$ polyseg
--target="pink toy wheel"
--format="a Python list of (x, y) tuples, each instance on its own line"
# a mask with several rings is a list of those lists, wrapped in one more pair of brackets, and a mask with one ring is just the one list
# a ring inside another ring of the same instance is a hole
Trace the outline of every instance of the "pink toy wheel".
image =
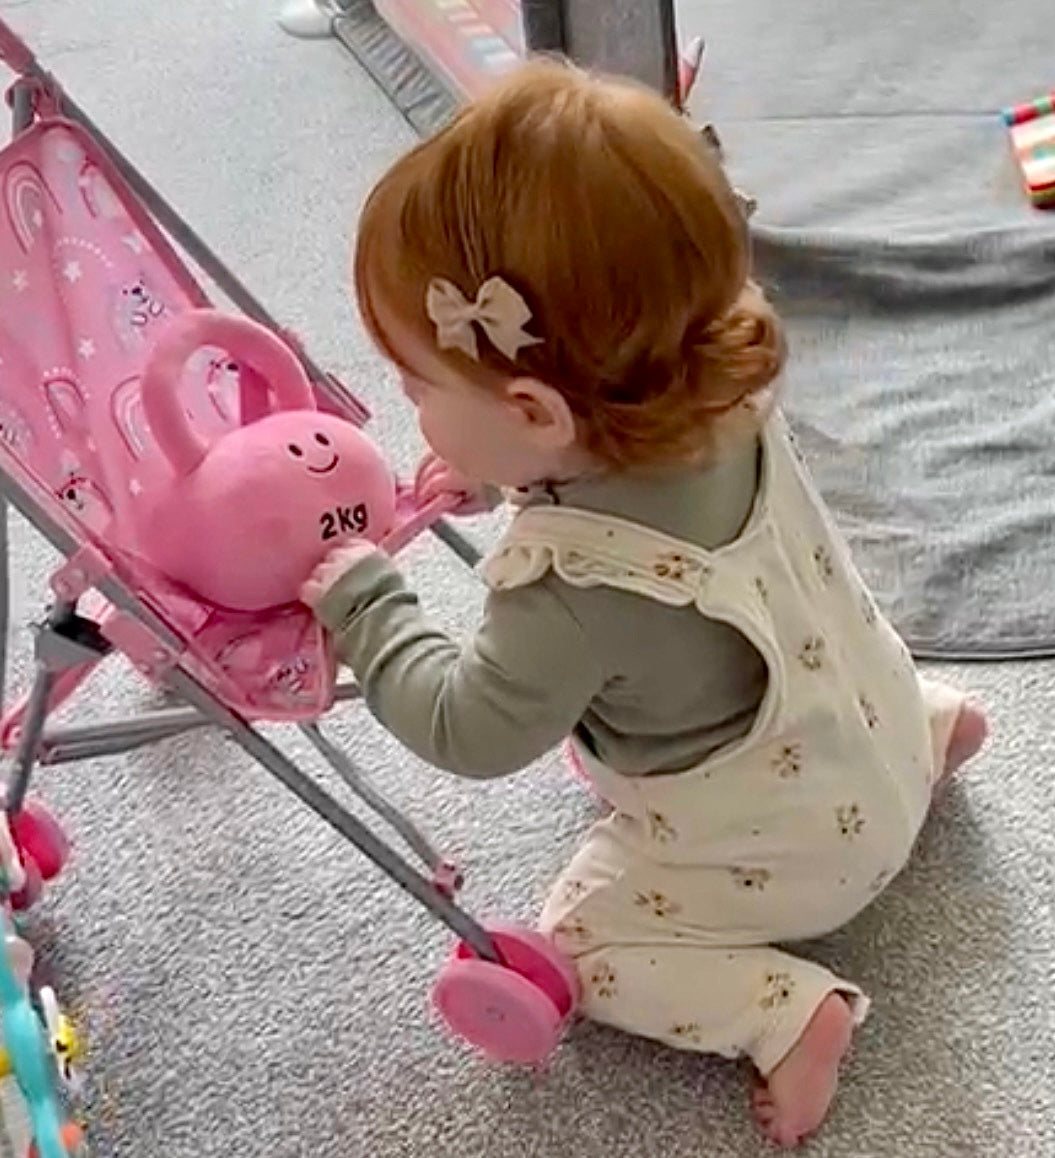
[(60, 824), (46, 807), (37, 800), (27, 800), (20, 811), (10, 818), (11, 832), (20, 854), (35, 861), (43, 881), (49, 881), (58, 876), (68, 859), (70, 846), (67, 838)]
[(42, 874), (34, 859), (22, 854), (22, 865), (25, 875), (25, 881), (21, 890), (11, 894), (10, 901), (12, 908), (16, 911), (25, 911), (32, 907), (40, 898), (43, 892), (43, 885)]
[[(62, 1145), (68, 1155), (73, 1156), (80, 1153), (84, 1138), (82, 1129), (74, 1122), (66, 1122), (61, 1129), (60, 1136)], [(39, 1158), (39, 1153), (36, 1143), (32, 1143), (27, 1152), (27, 1158)]]
[(452, 1032), (497, 1062), (541, 1066), (553, 1053), (578, 1004), (579, 984), (575, 970), (543, 935), (531, 930), (507, 925), (488, 929), (505, 962), (502, 967), (482, 960), (464, 943), (458, 944), (440, 974), (433, 991), (433, 1003)]

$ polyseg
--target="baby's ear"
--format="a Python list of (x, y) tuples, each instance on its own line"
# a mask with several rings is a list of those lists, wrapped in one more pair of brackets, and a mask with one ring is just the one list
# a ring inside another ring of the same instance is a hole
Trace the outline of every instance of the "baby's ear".
[(524, 426), (525, 432), (538, 448), (549, 451), (562, 451), (568, 449), (575, 443), (577, 431), (574, 416), (566, 400), (558, 391), (537, 379), (529, 378), (518, 378), (507, 384), (504, 391), (507, 403), (515, 409)]

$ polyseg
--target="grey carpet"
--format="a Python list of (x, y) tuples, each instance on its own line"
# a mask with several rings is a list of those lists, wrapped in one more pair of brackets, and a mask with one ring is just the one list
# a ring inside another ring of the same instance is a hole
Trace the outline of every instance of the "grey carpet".
[[(765, 1152), (746, 1116), (742, 1076), (733, 1069), (584, 1025), (573, 1033), (543, 1080), (484, 1066), (430, 1026), (424, 994), (449, 941), (439, 929), (228, 744), (204, 732), (136, 755), (47, 772), (41, 789), (67, 819), (76, 843), (76, 863), (32, 921), (62, 995), (79, 1005), (93, 1035), (89, 1062), (95, 1154), (125, 1158), (383, 1158), (600, 1157), (743, 1158)], [(1054, 739), (1045, 721), (1055, 709), (1055, 666), (960, 669), (992, 707), (999, 728), (996, 745), (944, 801), (910, 869), (871, 910), (820, 950), (873, 992), (877, 1010), (860, 1035), (833, 1121), (809, 1152), (828, 1158), (979, 1156), (1006, 1158), (1055, 1154), (1055, 836)], [(37, 41), (72, 90), (271, 305), (377, 407), (376, 431), (400, 463), (412, 462), (417, 447), (406, 409), (358, 331), (344, 295), (347, 238), (370, 180), (412, 139), (409, 130), (373, 85), (336, 45), (289, 42), (272, 27), (273, 5), (242, 0), (192, 0), (146, 5), (128, 0), (33, 0), (0, 8)], [(515, 779), (483, 789), (451, 782), (409, 758), (358, 711), (340, 712), (334, 734), (467, 863), (470, 901), (483, 913), (529, 917), (590, 816), (589, 805), (552, 760)], [(480, 595), (474, 580), (435, 547), (422, 543), (412, 568), (437, 615), (457, 629), (470, 626)], [(24, 526), (16, 525), (16, 640), (20, 675), (26, 677), (26, 621), (37, 610), (49, 559)], [(118, 662), (102, 672), (78, 713), (95, 717), (141, 705), (148, 693)], [(307, 761), (307, 753), (280, 730), (277, 735)]]
[(684, 31), (706, 33), (712, 48), (699, 100), (720, 127), (736, 179), (760, 197), (757, 237), (761, 271), (788, 317), (794, 356), (787, 399), (821, 483), (882, 602), (914, 644), (925, 648), (1009, 650), (1055, 644), (1055, 604), (1048, 579), (1055, 568), (1055, 473), (1050, 446), (1055, 435), (1055, 217), (1027, 207), (998, 110), (1047, 92), (1052, 82), (1050, 44), (1035, 32), (1049, 18), (1045, 0), (934, 0), (912, 5), (863, 0), (813, 0), (785, 16), (764, 3), (681, 3)]

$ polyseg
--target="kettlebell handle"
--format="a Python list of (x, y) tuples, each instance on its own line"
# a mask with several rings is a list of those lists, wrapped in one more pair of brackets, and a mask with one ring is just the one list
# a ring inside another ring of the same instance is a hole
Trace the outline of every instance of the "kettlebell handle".
[(191, 357), (204, 346), (224, 349), (231, 357), (253, 369), (272, 388), (280, 410), (315, 409), (315, 400), (308, 376), (293, 351), (274, 333), (250, 319), (229, 315), (213, 309), (195, 309), (178, 314), (162, 332), (145, 364), (140, 385), (144, 413), (155, 440), (178, 475), (188, 475), (200, 464), (208, 448), (194, 431), (180, 399), (178, 387), (183, 370)]

